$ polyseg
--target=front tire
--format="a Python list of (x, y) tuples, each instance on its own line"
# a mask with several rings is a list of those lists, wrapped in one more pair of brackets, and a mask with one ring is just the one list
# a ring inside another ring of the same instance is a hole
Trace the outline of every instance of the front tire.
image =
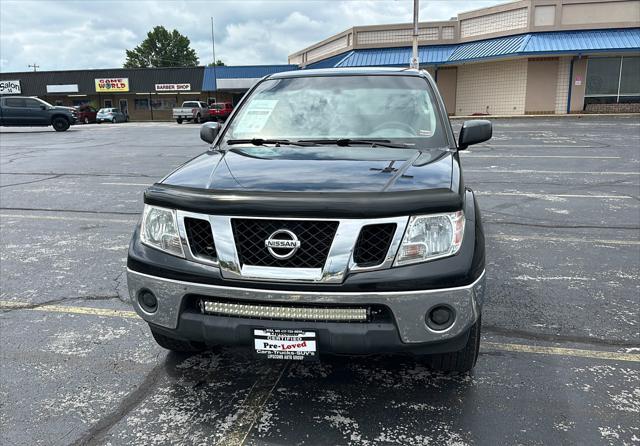
[(475, 324), (469, 330), (469, 338), (464, 348), (458, 351), (431, 355), (427, 357), (428, 365), (434, 370), (448, 372), (454, 372), (465, 373), (471, 371), (474, 367), (478, 359), (481, 331), (481, 318), (479, 317)]
[(183, 119), (181, 118), (179, 118), (175, 121), (179, 124), (182, 124), (183, 123)]
[(152, 327), (150, 326), (151, 333), (155, 340), (158, 345), (168, 350), (179, 353), (193, 353), (202, 351), (205, 349), (202, 346), (186, 341), (181, 340), (167, 336), (157, 331)]
[(83, 119), (84, 124), (89, 124), (90, 122), (90, 121), (88, 117), (84, 117), (84, 121)]
[(62, 132), (68, 130), (70, 126), (70, 123), (66, 118), (62, 117), (55, 117), (52, 121), (52, 125), (55, 131), (60, 132)]
[(112, 118), (111, 122), (114, 124), (118, 122), (117, 121), (116, 118)]
[(196, 124), (200, 124), (201, 122), (201, 115), (199, 114), (197, 114), (194, 120), (194, 121)]

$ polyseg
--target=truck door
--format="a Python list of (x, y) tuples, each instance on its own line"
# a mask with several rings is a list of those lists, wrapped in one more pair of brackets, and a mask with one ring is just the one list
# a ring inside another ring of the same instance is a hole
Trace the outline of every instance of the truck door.
[(2, 113), (3, 125), (30, 125), (29, 111), (26, 107), (25, 98), (19, 98), (4, 98), (2, 104)]
[(25, 98), (25, 103), (28, 110), (30, 124), (37, 125), (46, 125), (50, 124), (50, 115), (46, 105), (39, 101), (35, 99), (31, 98)]

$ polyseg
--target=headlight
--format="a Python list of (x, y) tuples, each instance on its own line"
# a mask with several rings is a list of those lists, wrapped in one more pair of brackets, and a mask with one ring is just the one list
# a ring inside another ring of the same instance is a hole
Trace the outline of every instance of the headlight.
[(397, 255), (394, 266), (398, 266), (431, 260), (452, 255), (458, 251), (462, 243), (465, 223), (464, 213), (461, 211), (452, 213), (418, 216), (411, 217)]
[(175, 210), (168, 209), (145, 205), (142, 221), (140, 236), (143, 243), (154, 248), (164, 251), (175, 256), (184, 257), (184, 254), (179, 234)]

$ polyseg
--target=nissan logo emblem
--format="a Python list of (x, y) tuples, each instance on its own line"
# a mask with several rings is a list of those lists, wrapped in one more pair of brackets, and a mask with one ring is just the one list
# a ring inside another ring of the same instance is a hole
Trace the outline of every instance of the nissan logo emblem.
[(265, 245), (269, 253), (275, 258), (279, 260), (285, 260), (291, 258), (297, 251), (300, 247), (300, 242), (295, 234), (291, 231), (285, 229), (281, 229), (272, 233), (265, 241)]

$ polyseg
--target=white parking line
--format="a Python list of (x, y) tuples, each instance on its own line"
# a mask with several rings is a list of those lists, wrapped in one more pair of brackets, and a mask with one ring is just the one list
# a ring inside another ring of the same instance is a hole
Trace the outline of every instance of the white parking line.
[(116, 218), (111, 218), (103, 216), (90, 217), (68, 216), (46, 215), (9, 214), (5, 213), (0, 213), (0, 219), (9, 219), (13, 218), (20, 219), (49, 220), (68, 221), (91, 222), (108, 222), (129, 224), (134, 223), (138, 220), (138, 216), (133, 216), (128, 219)]
[(574, 174), (581, 175), (628, 175), (626, 176), (640, 175), (640, 172), (622, 172), (600, 171), (553, 171), (531, 170), (514, 170), (492, 169), (465, 169), (464, 172), (479, 173), (501, 174), (505, 173), (512, 174), (547, 174), (570, 175)]
[(516, 242), (528, 240), (535, 241), (552, 242), (575, 243), (605, 244), (612, 245), (626, 245), (631, 246), (640, 245), (640, 241), (632, 240), (601, 239), (580, 238), (572, 237), (556, 237), (538, 236), (516, 235), (498, 234), (496, 235), (486, 235), (487, 238), (499, 240), (501, 241)]
[(109, 182), (102, 182), (101, 185), (106, 185), (125, 186), (133, 186), (148, 187), (152, 185), (154, 183), (129, 183)]
[(536, 193), (514, 192), (483, 192), (477, 191), (475, 195), (488, 196), (519, 196), (533, 198), (539, 198), (543, 199), (548, 198), (587, 198), (594, 199), (592, 198), (609, 199), (633, 199), (633, 197), (624, 195), (610, 195), (566, 194), (548, 194)]
[(473, 158), (498, 158), (502, 159), (507, 158), (548, 158), (571, 159), (619, 159), (622, 157), (614, 156), (587, 156), (555, 155), (507, 155), (509, 156), (501, 155), (488, 155), (476, 154), (472, 152), (466, 152), (462, 151), (464, 152), (460, 152), (464, 157)]

